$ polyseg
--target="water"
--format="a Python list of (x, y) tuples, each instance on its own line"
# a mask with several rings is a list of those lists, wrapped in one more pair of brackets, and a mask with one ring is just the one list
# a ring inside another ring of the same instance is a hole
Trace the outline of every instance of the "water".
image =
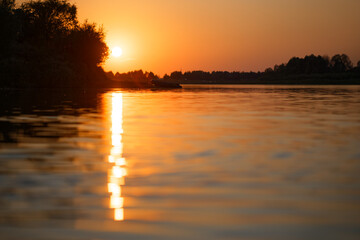
[(2, 91), (0, 95), (0, 239), (69, 239), (73, 240), (102, 239), (360, 239), (360, 86), (203, 86), (199, 85), (177, 90), (161, 91), (116, 89), (97, 91), (60, 91), (50, 90), (24, 91)]

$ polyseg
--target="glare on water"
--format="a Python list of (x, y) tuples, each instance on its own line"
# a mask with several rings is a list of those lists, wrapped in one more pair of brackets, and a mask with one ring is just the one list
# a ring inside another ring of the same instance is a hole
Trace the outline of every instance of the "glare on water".
[(122, 93), (115, 92), (109, 94), (105, 96), (106, 101), (110, 101), (112, 104), (106, 104), (107, 106), (111, 106), (111, 109), (106, 112), (111, 113), (111, 127), (110, 131), (111, 135), (111, 145), (110, 154), (108, 158), (110, 163), (113, 165), (109, 172), (108, 183), (108, 190), (111, 194), (110, 201), (110, 208), (114, 208), (114, 220), (119, 221), (124, 220), (124, 199), (121, 194), (121, 187), (125, 184), (126, 168), (125, 170), (126, 161), (123, 157), (123, 145), (122, 141), (123, 127), (123, 98)]

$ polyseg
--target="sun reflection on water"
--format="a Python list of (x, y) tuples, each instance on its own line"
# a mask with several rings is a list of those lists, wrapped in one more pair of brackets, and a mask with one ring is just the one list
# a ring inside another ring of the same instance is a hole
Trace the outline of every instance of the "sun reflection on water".
[(111, 195), (110, 200), (110, 208), (114, 208), (114, 221), (124, 221), (124, 199), (122, 196), (121, 186), (125, 185), (126, 167), (126, 161), (123, 157), (123, 145), (122, 141), (123, 127), (123, 98), (122, 93), (112, 93), (111, 96), (111, 145), (112, 145), (108, 159), (109, 163), (111, 163), (113, 167), (109, 170), (108, 179), (108, 190)]

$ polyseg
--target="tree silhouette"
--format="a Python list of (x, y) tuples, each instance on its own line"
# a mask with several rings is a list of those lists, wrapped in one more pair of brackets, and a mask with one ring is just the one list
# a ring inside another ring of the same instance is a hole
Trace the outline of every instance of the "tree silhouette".
[(15, 0), (0, 0), (0, 35), (1, 33), (0, 42), (0, 59), (4, 57), (9, 53), (11, 45), (15, 41), (16, 37), (16, 34), (18, 27), (15, 16), (14, 17), (15, 5)]
[(175, 79), (183, 79), (183, 75), (182, 72), (178, 71), (175, 71), (170, 74), (170, 78)]
[(152, 72), (151, 71), (148, 75), (148, 80), (150, 81), (155, 80), (159, 80), (159, 77)]
[(327, 59), (320, 56), (316, 56), (312, 54), (313, 55), (307, 56), (304, 59), (305, 65), (305, 69), (304, 69), (306, 74), (318, 73), (322, 73), (327, 72), (329, 64), (328, 60)]
[(76, 61), (85, 63), (90, 66), (97, 66), (105, 61), (109, 54), (109, 50), (104, 40), (105, 35), (102, 27), (97, 28), (96, 24), (86, 22), (80, 26), (76, 27), (71, 33), (68, 39), (68, 45), (69, 47), (68, 52), (72, 59)]
[(55, 40), (57, 42), (68, 35), (73, 30), (77, 28), (78, 21), (77, 18), (77, 7), (65, 0), (48, 0), (44, 1), (38, 0), (24, 3), (21, 6), (23, 22), (23, 39), (27, 41), (48, 43)]
[(338, 73), (340, 72), (344, 72), (349, 70), (353, 68), (353, 65), (349, 57), (345, 54), (338, 54), (334, 56), (333, 56), (330, 63), (332, 67), (333, 71)]
[(107, 58), (109, 51), (104, 39), (105, 35), (103, 29), (95, 24), (86, 22), (82, 24), (78, 23), (76, 6), (65, 0), (43, 0), (27, 1), (17, 8), (14, 0), (0, 0), (0, 82), (1, 86), (22, 87), (89, 86), (99, 86), (107, 80), (103, 69), (99, 67)]
[(163, 77), (164, 80), (169, 80), (170, 78), (171, 77), (167, 74), (166, 73)]

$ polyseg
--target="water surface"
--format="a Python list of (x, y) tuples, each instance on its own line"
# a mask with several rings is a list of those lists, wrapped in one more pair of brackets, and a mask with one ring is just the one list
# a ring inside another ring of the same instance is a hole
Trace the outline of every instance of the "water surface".
[(65, 91), (47, 90), (25, 91), (2, 91), (0, 95), (0, 239), (7, 239), (205, 239), (360, 239), (360, 86), (250, 86), (192, 85), (183, 89), (158, 91), (113, 89), (97, 91)]

